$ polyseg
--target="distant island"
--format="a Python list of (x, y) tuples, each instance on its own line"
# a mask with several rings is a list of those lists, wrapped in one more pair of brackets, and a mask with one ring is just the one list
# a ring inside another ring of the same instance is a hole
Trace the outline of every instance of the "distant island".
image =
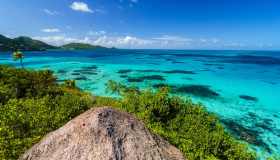
[(16, 50), (29, 51), (42, 51), (50, 49), (55, 49), (59, 48), (51, 45), (50, 45), (38, 40), (34, 40), (28, 37), (23, 36), (12, 39), (4, 36), (2, 35), (0, 35), (0, 51), (12, 51)]
[(61, 49), (68, 50), (90, 50), (103, 49), (101, 50), (106, 49), (115, 49), (113, 48), (109, 48), (98, 45), (94, 45), (83, 43), (70, 43), (65, 45), (64, 45), (60, 47)]
[(2, 35), (0, 35), (0, 51), (13, 51), (17, 50), (26, 51), (43, 51), (56, 49), (57, 50), (94, 50), (99, 49), (97, 50), (112, 49), (117, 49), (115, 48), (109, 48), (98, 45), (94, 45), (83, 43), (71, 43), (61, 46), (56, 46), (50, 45), (44, 42), (37, 40), (35, 40), (29, 37), (23, 36), (18, 37), (13, 39), (11, 38), (6, 37)]

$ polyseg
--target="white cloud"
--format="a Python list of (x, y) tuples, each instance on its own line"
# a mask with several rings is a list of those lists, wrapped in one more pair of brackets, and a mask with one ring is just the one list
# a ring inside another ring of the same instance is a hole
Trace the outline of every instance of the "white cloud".
[(46, 28), (41, 30), (42, 32), (51, 33), (56, 33), (61, 31), (57, 28)]
[(47, 14), (52, 16), (57, 15), (60, 13), (56, 11), (52, 11), (48, 9), (44, 9), (43, 11)]
[(248, 46), (242, 43), (237, 42), (233, 42), (231, 43), (224, 44), (225, 47), (236, 48), (242, 48)]
[(92, 41), (92, 44), (96, 45), (100, 45), (110, 47), (130, 48), (142, 48), (146, 46), (152, 46), (153, 42), (154, 41), (139, 38), (130, 36), (112, 37), (106, 36), (102, 36)]
[(192, 39), (178, 36), (174, 36), (164, 35), (160, 37), (152, 38), (155, 40), (169, 41), (180, 42), (190, 42), (194, 40)]
[(211, 38), (209, 39), (205, 38), (201, 38), (197, 41), (203, 43), (207, 43), (211, 44), (209, 43), (216, 44), (220, 42), (220, 39), (216, 38)]
[(90, 39), (88, 37), (84, 37), (83, 39), (74, 38), (68, 37), (64, 35), (56, 35), (58, 36), (54, 36), (38, 37), (33, 37), (31, 38), (35, 39), (45, 42), (49, 44), (56, 45), (56, 46), (63, 45), (69, 43), (75, 43), (73, 42), (80, 43), (91, 43)]
[(94, 11), (91, 9), (89, 7), (86, 3), (82, 2), (75, 1), (77, 2), (73, 2), (70, 6), (70, 8), (76, 11), (85, 12), (93, 13)]
[(107, 32), (102, 30), (100, 31), (90, 31), (89, 30), (88, 35), (92, 36), (96, 36), (105, 35), (106, 33)]
[(152, 38), (155, 42), (156, 45), (160, 47), (158, 48), (181, 48), (188, 47), (192, 44), (194, 40), (193, 39), (184, 37), (176, 36), (162, 35), (164, 36), (153, 38)]
[(133, 36), (108, 36), (104, 35), (99, 37), (91, 42), (92, 44), (105, 46), (110, 47), (129, 48), (182, 48), (187, 47), (191, 44), (192, 40), (192, 39), (180, 37), (172, 36), (166, 36), (155, 38), (141, 38)]

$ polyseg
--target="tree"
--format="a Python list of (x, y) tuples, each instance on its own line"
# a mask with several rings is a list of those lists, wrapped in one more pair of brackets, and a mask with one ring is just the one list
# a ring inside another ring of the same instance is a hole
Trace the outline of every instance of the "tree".
[(14, 52), (13, 53), (13, 57), (15, 61), (20, 60), (21, 67), (23, 68), (23, 58), (24, 56), (22, 52), (20, 51), (16, 51)]
[(76, 81), (74, 80), (66, 80), (64, 83), (65, 86), (69, 88), (73, 88), (71, 89), (76, 88)]

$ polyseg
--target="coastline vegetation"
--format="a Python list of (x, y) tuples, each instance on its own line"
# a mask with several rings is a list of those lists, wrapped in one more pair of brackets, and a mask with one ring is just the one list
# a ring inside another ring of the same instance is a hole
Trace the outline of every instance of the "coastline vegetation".
[(164, 87), (160, 88), (156, 91), (146, 90), (140, 90), (135, 87), (129, 87), (113, 81), (109, 81), (107, 85), (108, 92), (119, 95), (119, 98), (100, 97), (92, 95), (81, 90), (76, 87), (75, 81), (71, 80), (67, 80), (64, 84), (58, 84), (51, 71), (36, 71), (24, 69), (18, 69), (8, 66), (0, 65), (0, 159), (6, 160), (17, 159), (22, 153), (40, 140), (46, 134), (62, 126), (71, 119), (92, 107), (109, 106), (131, 113), (144, 122), (147, 128), (149, 128), (152, 132), (161, 136), (180, 149), (189, 160), (197, 160), (201, 159), (212, 160), (220, 159), (231, 160), (252, 160), (256, 159), (255, 153), (248, 148), (247, 144), (238, 141), (226, 132), (216, 116), (207, 112), (201, 104), (193, 104), (190, 99), (185, 100), (178, 97), (170, 96), (170, 92), (168, 88)]

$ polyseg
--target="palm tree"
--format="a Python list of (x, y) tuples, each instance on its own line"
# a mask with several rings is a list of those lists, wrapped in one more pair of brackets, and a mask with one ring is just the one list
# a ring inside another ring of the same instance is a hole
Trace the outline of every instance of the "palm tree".
[(14, 53), (13, 51), (13, 57), (15, 61), (20, 60), (21, 67), (23, 68), (23, 57), (24, 57), (23, 53), (19, 51), (15, 51)]
[(66, 87), (73, 89), (76, 88), (76, 81), (74, 80), (66, 80), (64, 83)]

